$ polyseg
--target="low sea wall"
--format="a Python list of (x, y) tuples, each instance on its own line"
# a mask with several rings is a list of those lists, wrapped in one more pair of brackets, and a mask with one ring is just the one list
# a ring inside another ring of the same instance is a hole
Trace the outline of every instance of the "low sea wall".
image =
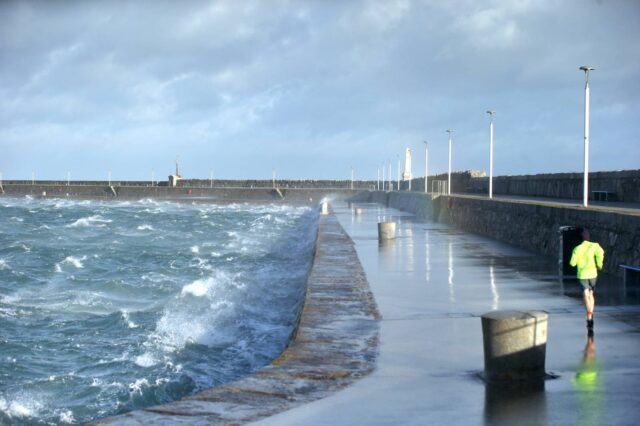
[(425, 193), (372, 191), (358, 194), (350, 200), (356, 202), (374, 202), (412, 213), (419, 217), (449, 224), (468, 232), (485, 236), (533, 251), (546, 256), (559, 257), (560, 245), (559, 227), (568, 226), (584, 227), (589, 228), (592, 240), (600, 243), (605, 251), (605, 271), (614, 274), (621, 273), (619, 265), (640, 265), (640, 212), (635, 214), (597, 209), (586, 209), (579, 206), (565, 205), (558, 203), (538, 203), (530, 201), (492, 199), (462, 195), (440, 196), (433, 198)]
[(359, 191), (348, 189), (330, 188), (242, 187), (188, 187), (182, 186), (176, 187), (144, 185), (109, 185), (105, 183), (97, 184), (76, 184), (34, 183), (4, 183), (3, 187), (4, 195), (11, 196), (23, 196), (28, 195), (36, 197), (111, 199), (140, 199), (145, 198), (215, 202), (281, 202), (314, 205), (324, 198), (342, 200), (353, 195)]

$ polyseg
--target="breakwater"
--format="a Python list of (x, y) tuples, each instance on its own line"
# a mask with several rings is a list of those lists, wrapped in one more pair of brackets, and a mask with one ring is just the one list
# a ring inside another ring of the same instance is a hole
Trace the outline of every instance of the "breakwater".
[(463, 195), (440, 196), (433, 198), (425, 193), (372, 191), (358, 194), (350, 200), (356, 202), (373, 202), (413, 213), (417, 216), (452, 225), (464, 231), (485, 236), (533, 251), (546, 256), (559, 257), (561, 237), (559, 230), (565, 226), (586, 227), (590, 230), (593, 241), (598, 241), (606, 251), (605, 271), (614, 274), (620, 273), (619, 264), (640, 265), (640, 211), (636, 214), (592, 208), (586, 209), (577, 205), (519, 200), (493, 199)]
[(322, 198), (337, 199), (341, 200), (360, 191), (350, 189), (330, 187), (311, 187), (305, 188), (280, 186), (272, 187), (251, 187), (238, 182), (238, 186), (207, 187), (201, 186), (188, 186), (180, 185), (176, 187), (137, 184), (120, 185), (116, 183), (100, 182), (75, 183), (69, 185), (58, 182), (13, 183), (3, 182), (3, 194), (9, 196), (22, 196), (68, 198), (114, 199), (140, 199), (144, 198), (215, 202), (281, 202), (311, 205), (318, 203)]

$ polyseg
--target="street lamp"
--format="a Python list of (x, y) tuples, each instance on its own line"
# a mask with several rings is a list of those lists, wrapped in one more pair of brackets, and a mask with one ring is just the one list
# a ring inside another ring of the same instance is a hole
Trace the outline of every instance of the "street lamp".
[(589, 103), (590, 99), (589, 76), (589, 72), (595, 69), (595, 68), (587, 66), (581, 66), (579, 69), (585, 72), (585, 99), (584, 122), (584, 173), (583, 196), (583, 206), (588, 207), (588, 171), (589, 149)]
[(490, 117), (490, 154), (489, 177), (489, 198), (492, 199), (493, 197), (493, 186), (492, 182), (493, 176), (493, 116), (496, 112), (488, 109), (486, 112)]
[(350, 189), (353, 190), (354, 188), (354, 170), (352, 166), (351, 169), (351, 182)]
[(425, 145), (425, 171), (424, 188), (424, 192), (427, 193), (428, 191), (428, 143), (427, 141), (423, 141)]
[(397, 155), (397, 165), (398, 163), (397, 172), (397, 190), (400, 191), (401, 177), (400, 168), (401, 170), (401, 161), (399, 155)]
[(451, 167), (452, 145), (452, 136), (453, 130), (449, 129), (445, 131), (449, 134), (448, 147), (448, 181), (447, 194), (450, 195), (451, 193)]
[(377, 171), (377, 177), (376, 186), (376, 190), (379, 190), (380, 188), (380, 169), (378, 166)]

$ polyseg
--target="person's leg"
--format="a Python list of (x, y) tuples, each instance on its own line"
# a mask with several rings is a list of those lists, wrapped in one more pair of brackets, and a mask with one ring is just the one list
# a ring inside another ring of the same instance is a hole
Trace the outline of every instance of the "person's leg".
[(588, 289), (584, 290), (584, 300), (587, 316), (587, 320), (592, 320), (595, 306), (595, 302), (593, 290), (591, 289)]

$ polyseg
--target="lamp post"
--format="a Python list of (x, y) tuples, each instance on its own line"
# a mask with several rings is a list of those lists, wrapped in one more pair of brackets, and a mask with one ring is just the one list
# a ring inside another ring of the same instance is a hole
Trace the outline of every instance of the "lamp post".
[(492, 199), (493, 197), (493, 187), (492, 183), (493, 175), (493, 116), (496, 112), (488, 109), (486, 112), (490, 117), (490, 156), (489, 163), (490, 161), (489, 168), (489, 198)]
[(428, 142), (426, 141), (422, 141), (425, 145), (425, 171), (424, 188), (424, 192), (427, 193), (428, 191)]
[(111, 171), (108, 171), (108, 185), (111, 186)]
[(384, 162), (383, 161), (382, 170), (382, 190), (385, 191), (385, 180), (386, 166)]
[(589, 76), (589, 72), (595, 69), (595, 68), (588, 66), (581, 66), (579, 69), (585, 72), (585, 99), (584, 122), (584, 172), (583, 195), (583, 206), (588, 207), (588, 177), (589, 163), (588, 165), (589, 157), (589, 107), (590, 99)]
[(380, 188), (380, 169), (378, 166), (377, 171), (377, 177), (376, 186), (376, 190), (379, 190)]
[(70, 173), (68, 170), (67, 175), (67, 186), (70, 186)]
[(448, 181), (447, 194), (450, 195), (451, 193), (451, 168), (452, 146), (452, 136), (453, 130), (449, 129), (445, 131), (449, 134), (448, 147)]
[(354, 188), (354, 170), (352, 166), (351, 169), (351, 182), (350, 189), (353, 190)]
[(399, 155), (397, 155), (397, 165), (398, 163), (397, 172), (397, 190), (400, 191), (401, 175), (400, 171), (401, 167), (401, 161)]
[(389, 162), (389, 173), (388, 177), (389, 191), (392, 191), (393, 189), (392, 184), (393, 186), (392, 173), (392, 163), (390, 159)]

